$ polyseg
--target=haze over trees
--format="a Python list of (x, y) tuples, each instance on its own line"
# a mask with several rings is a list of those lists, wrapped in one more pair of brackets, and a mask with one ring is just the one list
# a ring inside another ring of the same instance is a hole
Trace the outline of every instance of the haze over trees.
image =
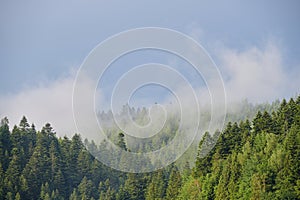
[[(180, 171), (176, 163), (154, 172), (137, 174), (120, 172), (107, 167), (93, 157), (86, 148), (94, 146), (91, 141), (83, 140), (80, 135), (76, 134), (71, 138), (64, 137), (58, 138), (52, 127), (48, 122), (41, 130), (36, 130), (35, 126), (30, 124), (24, 116), (18, 125), (11, 127), (7, 118), (1, 119), (0, 130), (0, 199), (71, 199), (99, 199), (103, 200), (116, 199), (132, 199), (136, 200), (147, 199), (264, 199), (300, 199), (300, 96), (295, 99), (283, 100), (270, 106), (252, 107), (241, 111), (240, 116), (233, 116), (220, 133), (205, 133), (198, 145), (198, 155), (195, 161), (195, 165), (191, 167), (192, 163), (183, 163)], [(125, 150), (132, 151), (141, 148), (156, 148), (155, 145), (150, 147), (136, 147), (128, 144), (129, 138), (118, 130), (110, 134), (116, 144)], [(165, 142), (172, 138), (177, 123), (173, 123), (165, 129), (166, 137)], [(145, 114), (140, 114), (140, 120)], [(215, 147), (210, 146), (216, 142)], [(108, 117), (104, 113), (102, 117)], [(217, 138), (216, 134), (221, 134)]]

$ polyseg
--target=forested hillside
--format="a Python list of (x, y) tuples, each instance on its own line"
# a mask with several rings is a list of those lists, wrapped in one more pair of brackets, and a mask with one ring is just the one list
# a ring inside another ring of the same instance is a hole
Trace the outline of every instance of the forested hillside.
[[(142, 174), (124, 173), (109, 168), (100, 163), (87, 151), (80, 135), (76, 134), (71, 138), (58, 138), (50, 124), (46, 124), (41, 131), (37, 131), (34, 126), (29, 124), (24, 116), (19, 125), (10, 128), (8, 118), (1, 119), (0, 132), (0, 199), (120, 199), (132, 199), (136, 200), (149, 199), (242, 199), (300, 199), (300, 95), (297, 99), (283, 100), (279, 105), (277, 110), (270, 113), (266, 111), (258, 111), (252, 120), (232, 120), (240, 122), (228, 122), (225, 128), (217, 138), (215, 134), (206, 133), (199, 145), (199, 151), (195, 166), (191, 170), (187, 162), (184, 170), (179, 171), (175, 164), (155, 172)], [(117, 132), (118, 138), (117, 144), (126, 150), (126, 136)], [(206, 156), (207, 151), (211, 149), (212, 140), (217, 140), (216, 144)]]

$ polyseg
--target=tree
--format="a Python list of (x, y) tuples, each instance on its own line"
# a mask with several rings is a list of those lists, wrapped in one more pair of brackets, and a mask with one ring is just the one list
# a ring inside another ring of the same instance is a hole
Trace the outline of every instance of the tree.
[(36, 132), (35, 127), (32, 123), (31, 128), (25, 116), (24, 115), (22, 119), (20, 122), (18, 129), (17, 128), (19, 135), (20, 133), (20, 142), (19, 146), (20, 146), (23, 148), (24, 152), (24, 154), (22, 166), (23, 168), (25, 165), (25, 161), (29, 159), (33, 152), (34, 148), (36, 144)]
[(19, 179), (21, 172), (21, 161), (20, 156), (21, 158), (20, 152), (17, 148), (13, 148), (12, 153), (12, 159), (7, 170), (5, 174), (5, 178), (4, 183), (6, 185), (7, 189), (7, 191), (12, 192), (10, 193), (14, 194), (18, 191), (19, 187)]
[(212, 148), (214, 143), (213, 139), (209, 133), (207, 132), (206, 132), (203, 137), (199, 144), (199, 148), (198, 153), (196, 160), (195, 167), (193, 171), (193, 175), (194, 177), (198, 177), (202, 175), (204, 175), (210, 172), (209, 170), (210, 170), (212, 154), (210, 151)]
[(115, 192), (110, 186), (109, 179), (107, 179), (104, 183), (102, 182), (99, 183), (98, 191), (99, 193), (99, 200), (111, 200), (115, 199)]
[[(24, 116), (19, 124), (10, 133), (7, 117), (0, 122), (0, 199), (102, 199), (202, 199), (300, 199), (300, 95), (295, 102), (292, 98), (289, 102), (283, 100), (281, 104), (277, 103), (278, 110), (268, 104), (254, 106), (248, 105), (244, 110), (249, 118), (254, 117), (252, 122), (248, 120), (238, 121), (244, 117), (233, 116), (234, 121), (227, 124), (226, 128), (211, 135), (207, 131), (199, 144), (199, 151), (195, 166), (192, 174), (189, 166), (187, 164), (182, 177), (175, 165), (154, 172), (142, 174), (124, 173), (112, 169), (97, 161), (83, 145), (80, 135), (75, 134), (70, 141), (67, 137), (57, 138), (56, 134), (48, 122), (40, 131), (36, 131), (34, 125), (30, 126)], [(157, 143), (157, 138), (149, 138), (149, 142), (134, 144), (136, 140), (130, 137), (125, 139), (125, 134), (114, 135), (120, 131), (116, 129), (109, 130), (109, 137), (115, 137), (122, 153), (115, 155), (117, 158), (114, 165), (124, 161), (133, 165), (128, 167), (141, 167), (133, 160), (129, 163), (126, 155), (128, 150), (126, 139), (130, 145), (130, 150), (134, 152), (155, 150)], [(167, 122), (166, 126), (162, 132), (163, 136), (160, 144), (168, 144), (178, 129), (177, 117), (171, 117), (171, 122)], [(110, 156), (110, 151), (105, 151), (106, 155), (97, 152), (106, 146), (91, 143), (86, 139), (85, 144), (94, 154), (102, 156)], [(138, 123), (146, 119), (141, 110), (128, 109)], [(140, 158), (139, 163), (153, 164), (150, 158)], [(185, 163), (180, 160), (175, 164), (182, 167)], [(251, 110), (260, 110), (255, 117)], [(111, 114), (102, 117), (111, 119)], [(270, 116), (269, 111), (274, 111)], [(185, 152), (190, 157), (189, 152)]]
[(123, 150), (127, 151), (127, 147), (125, 141), (125, 135), (123, 133), (119, 133), (118, 136), (118, 146)]
[(69, 200), (80, 200), (79, 196), (78, 195), (77, 190), (75, 187), (72, 193), (69, 198)]
[(26, 165), (22, 173), (27, 181), (28, 187), (27, 197), (33, 198), (35, 199), (39, 197), (40, 193), (41, 185), (45, 182), (49, 180), (53, 180), (51, 175), (52, 171), (51, 167), (52, 167), (51, 163), (50, 152), (49, 154), (50, 145), (53, 140), (57, 140), (54, 133), (52, 128), (48, 122), (43, 128), (41, 132), (37, 133), (37, 143), (33, 153)]
[(96, 199), (97, 197), (96, 198), (97, 191), (92, 181), (87, 179), (87, 177), (84, 177), (78, 186), (78, 191), (81, 198), (82, 199), (89, 199), (93, 198)]
[(147, 187), (146, 192), (146, 200), (157, 199), (163, 199), (165, 195), (166, 189), (166, 178), (164, 174), (164, 171), (160, 169), (156, 172), (152, 174), (151, 180)]
[(44, 183), (46, 184), (42, 184), (41, 189), (40, 195), (40, 199), (44, 200), (48, 199), (46, 200), (50, 199), (50, 195), (51, 193), (50, 188), (48, 182)]
[(79, 173), (78, 165), (78, 157), (80, 153), (83, 149), (83, 144), (80, 135), (76, 134), (72, 137), (72, 138), (69, 151), (70, 151), (70, 154), (68, 158), (67, 172), (70, 179), (70, 187), (73, 188), (77, 186), (80, 182), (82, 178)]
[(182, 182), (180, 173), (176, 167), (174, 166), (172, 169), (168, 183), (168, 186), (166, 192), (166, 199), (173, 200), (171, 199), (176, 199), (179, 193), (179, 191), (181, 187)]
[(10, 157), (9, 153), (11, 150), (11, 143), (9, 127), (9, 122), (7, 118), (6, 117), (2, 119), (0, 123), (0, 162), (4, 171), (8, 168), (9, 162), (9, 157)]
[(130, 199), (134, 200), (138, 200), (146, 198), (145, 197), (145, 192), (147, 180), (147, 177), (143, 177), (143, 174), (139, 174), (129, 173), (127, 174), (127, 178), (125, 182), (123, 190), (130, 196)]
[(180, 193), (177, 198), (177, 199), (181, 200), (192, 199), (199, 199), (199, 198), (201, 195), (202, 189), (201, 182), (198, 177), (197, 179), (192, 176), (189, 177), (189, 178), (182, 187)]
[(0, 163), (0, 197), (3, 197), (4, 195), (4, 179), (5, 177), (1, 162)]
[(21, 200), (21, 197), (18, 191), (15, 196), (15, 200)]

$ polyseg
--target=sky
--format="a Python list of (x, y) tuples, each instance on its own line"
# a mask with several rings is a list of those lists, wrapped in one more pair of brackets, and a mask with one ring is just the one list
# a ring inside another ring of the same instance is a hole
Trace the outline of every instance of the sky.
[[(288, 98), (299, 94), (300, 60), (300, 11), (300, 3), (296, 0), (281, 1), (277, 0), (255, 1), (244, 2), (235, 0), (223, 1), (199, 1), (195, 0), (187, 1), (127, 1), (82, 0), (68, 1), (41, 1), (33, 0), (25, 1), (0, 1), (0, 117), (8, 116), (11, 124), (18, 123), (22, 116), (26, 115), (30, 122), (34, 122), (39, 128), (49, 120), (61, 135), (75, 132), (72, 111), (72, 91), (76, 73), (85, 58), (94, 47), (109, 37), (118, 33), (129, 29), (145, 27), (159, 27), (171, 29), (184, 33), (193, 38), (203, 46), (216, 64), (224, 81), (228, 101), (236, 101), (246, 98), (255, 103), (270, 101), (284, 97)], [(176, 65), (180, 71), (181, 63), (174, 59), (162, 59), (154, 53), (150, 53), (125, 60), (122, 64), (139, 64), (153, 60)], [(120, 71), (111, 69), (106, 78), (106, 87), (103, 91), (111, 91), (111, 80), (117, 80), (120, 75)], [(164, 91), (160, 88), (155, 91), (145, 88), (144, 93), (156, 93), (159, 97)], [(140, 102), (144, 102), (143, 91), (139, 92)], [(193, 82), (193, 72), (188, 76)], [(154, 96), (151, 101), (160, 101)]]

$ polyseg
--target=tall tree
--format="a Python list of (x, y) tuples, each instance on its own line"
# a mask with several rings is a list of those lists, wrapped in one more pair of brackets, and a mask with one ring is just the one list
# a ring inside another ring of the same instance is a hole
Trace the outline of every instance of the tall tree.
[(12, 160), (10, 161), (9, 166), (5, 174), (5, 178), (4, 183), (6, 185), (7, 191), (12, 193), (14, 195), (18, 192), (19, 188), (19, 179), (21, 172), (21, 159), (20, 150), (16, 148), (13, 148), (12, 153)]
[(0, 162), (2, 165), (4, 172), (8, 167), (9, 163), (9, 159), (10, 155), (9, 154), (11, 150), (11, 143), (9, 127), (9, 122), (7, 118), (6, 117), (2, 119), (0, 123)]
[(176, 199), (179, 193), (181, 186), (182, 182), (181, 175), (179, 171), (175, 165), (172, 169), (168, 183), (168, 186), (166, 192), (166, 199), (170, 200), (175, 199)]

